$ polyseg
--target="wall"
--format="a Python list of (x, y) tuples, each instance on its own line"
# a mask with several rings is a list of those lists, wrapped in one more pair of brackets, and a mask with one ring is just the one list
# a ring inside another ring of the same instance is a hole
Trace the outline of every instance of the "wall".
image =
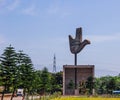
[(75, 88), (69, 88), (69, 84), (71, 80), (75, 83), (75, 67), (77, 70), (77, 74), (76, 72), (77, 78), (77, 85), (82, 81), (86, 81), (88, 77), (92, 76), (93, 78), (94, 76), (94, 65), (76, 65), (78, 66), (70, 65), (64, 65), (63, 68), (63, 95), (74, 95), (75, 94), (74, 90), (75, 92)]

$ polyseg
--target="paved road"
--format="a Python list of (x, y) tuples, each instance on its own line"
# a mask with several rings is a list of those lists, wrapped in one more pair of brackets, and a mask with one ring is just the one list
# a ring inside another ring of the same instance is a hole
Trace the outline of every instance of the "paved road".
[[(22, 97), (14, 97), (13, 100), (22, 100)], [(10, 100), (10, 97), (4, 97), (4, 100)], [(1, 98), (0, 97), (0, 99), (1, 99)]]
[[(14, 97), (13, 100), (23, 100), (23, 97), (17, 96), (19, 97)], [(8, 97), (4, 97), (4, 100), (10, 100), (11, 97), (10, 96)], [(40, 98), (39, 96), (34, 96), (33, 99)], [(30, 95), (29, 99), (31, 100), (32, 98)], [(1, 96), (0, 99), (1, 100)]]
[(14, 97), (13, 100), (22, 100), (23, 97)]

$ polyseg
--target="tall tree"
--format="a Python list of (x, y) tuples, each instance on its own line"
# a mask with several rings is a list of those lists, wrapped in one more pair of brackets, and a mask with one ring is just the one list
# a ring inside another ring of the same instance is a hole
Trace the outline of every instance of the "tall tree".
[(4, 89), (2, 96), (2, 100), (4, 96), (4, 94), (6, 91), (9, 92), (10, 87), (13, 83), (14, 84), (16, 77), (16, 53), (14, 47), (12, 47), (11, 44), (8, 48), (7, 46), (0, 58), (1, 64), (1, 70), (3, 71), (1, 71), (3, 83)]
[(62, 86), (63, 78), (62, 77), (63, 75), (62, 70), (61, 72), (53, 73), (51, 75), (51, 85), (52, 83), (51, 88), (51, 93), (58, 92), (58, 91), (62, 93)]
[(26, 92), (27, 90), (29, 94), (32, 85), (31, 85), (33, 81), (34, 77), (33, 79), (34, 75), (34, 70), (33, 65), (31, 59), (27, 54), (23, 53), (23, 51), (19, 51), (17, 54), (17, 63), (19, 70), (19, 75), (18, 76), (20, 80), (19, 84), (20, 82), (19, 87), (24, 88), (24, 97)]
[(47, 68), (45, 66), (43, 70), (42, 69), (41, 78), (41, 82), (42, 82), (41, 86), (41, 90), (43, 93), (44, 95), (50, 88), (50, 75)]
[(35, 92), (36, 90), (36, 94), (37, 92), (40, 96), (41, 94), (41, 89), (42, 85), (41, 76), (42, 71), (40, 70), (36, 70), (34, 74), (35, 74), (34, 82), (33, 87)]

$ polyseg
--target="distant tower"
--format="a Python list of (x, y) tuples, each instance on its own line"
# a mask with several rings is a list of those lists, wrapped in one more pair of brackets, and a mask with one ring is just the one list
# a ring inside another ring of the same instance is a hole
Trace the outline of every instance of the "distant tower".
[(54, 53), (53, 65), (53, 73), (56, 73), (56, 57)]

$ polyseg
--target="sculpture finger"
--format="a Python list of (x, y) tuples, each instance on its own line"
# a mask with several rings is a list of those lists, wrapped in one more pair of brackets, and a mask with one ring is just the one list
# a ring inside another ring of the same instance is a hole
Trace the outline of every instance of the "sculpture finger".
[(80, 41), (81, 43), (82, 41), (82, 28), (80, 27), (81, 28), (77, 28), (76, 31), (76, 38), (75, 39)]

